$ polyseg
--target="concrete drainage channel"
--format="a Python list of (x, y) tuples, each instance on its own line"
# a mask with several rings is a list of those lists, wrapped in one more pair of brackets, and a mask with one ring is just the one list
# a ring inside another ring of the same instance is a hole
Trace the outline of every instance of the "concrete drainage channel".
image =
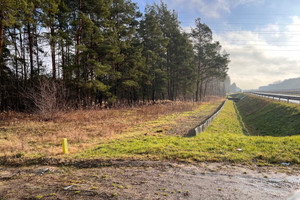
[(188, 135), (193, 136), (195, 136), (205, 131), (206, 129), (213, 121), (219, 114), (222, 110), (227, 100), (225, 100), (218, 108), (214, 113), (203, 122), (199, 125), (195, 127), (196, 128), (190, 130)]

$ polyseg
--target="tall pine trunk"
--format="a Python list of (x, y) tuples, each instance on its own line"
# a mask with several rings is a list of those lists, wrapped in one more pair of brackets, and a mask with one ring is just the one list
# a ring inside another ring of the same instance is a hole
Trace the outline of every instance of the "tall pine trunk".
[(208, 79), (205, 83), (204, 89), (204, 93), (203, 97), (206, 97), (208, 84), (209, 84), (209, 80)]
[(34, 32), (35, 36), (34, 43), (36, 50), (36, 58), (37, 72), (37, 76), (41, 75), (40, 74), (40, 65), (39, 50), (38, 37), (37, 28), (35, 24), (34, 28)]
[[(5, 10), (1, 9), (0, 20), (0, 65), (2, 66), (3, 62), (2, 64), (2, 54), (3, 50), (4, 38), (4, 11)], [(3, 72), (1, 71), (0, 71), (1, 74)], [(0, 68), (2, 69), (2, 67)]]
[[(77, 39), (76, 43), (77, 41), (77, 45), (78, 47), (81, 43), (81, 39), (82, 25), (82, 19), (83, 18), (79, 17), (82, 7), (82, 3), (81, 0), (79, 0), (78, 11), (79, 23), (78, 27), (76, 41)], [(77, 73), (77, 77), (79, 80), (80, 72), (80, 66), (79, 68), (80, 62), (80, 51), (77, 47), (76, 52), (76, 63), (78, 66)]]
[(21, 54), (23, 65), (23, 70), (22, 77), (24, 81), (24, 83), (27, 79), (27, 72), (26, 61), (25, 57), (26, 57), (25, 53), (25, 49), (23, 41), (22, 33), (22, 29), (20, 29), (20, 35), (19, 33), (20, 38), (20, 42)]
[(33, 79), (34, 72), (33, 59), (33, 43), (31, 31), (31, 26), (29, 22), (27, 24), (27, 31), (28, 39), (29, 45), (28, 43), (29, 49), (30, 65), (30, 78)]
[(63, 44), (63, 42), (60, 43), (62, 43), (61, 46), (61, 51), (62, 65), (61, 67), (62, 71), (63, 80), (67, 79), (66, 78), (65, 65), (65, 54)]
[(200, 84), (199, 90), (200, 89), (199, 93), (200, 97), (199, 100), (202, 101), (203, 99), (203, 79), (202, 81), (201, 79)]
[(17, 42), (17, 38), (16, 34), (17, 35), (16, 31), (16, 27), (14, 27), (13, 38), (12, 36), (14, 47), (14, 54), (15, 52), (14, 56), (15, 72), (16, 79), (17, 81), (19, 77), (18, 76), (18, 53)]
[(197, 99), (195, 99), (197, 103), (199, 101), (199, 97), (200, 87), (200, 67), (201, 63), (199, 61), (197, 76), (196, 88), (195, 97)]
[(4, 62), (2, 56), (4, 41), (4, 12), (2, 7), (0, 17), (0, 92), (1, 96), (0, 103), (0, 110), (1, 112), (4, 108), (4, 92), (5, 92), (3, 87), (4, 87), (3, 70), (4, 66)]
[(200, 82), (201, 81), (197, 80), (196, 87), (195, 97), (195, 101), (198, 102), (199, 100), (199, 90)]
[[(76, 60), (77, 70), (76, 74), (77, 82), (77, 93), (78, 103), (80, 103), (80, 90), (79, 86), (80, 74), (80, 51), (77, 47), (76, 52)], [(79, 17), (82, 7), (82, 2), (83, 1), (79, 0), (78, 9), (79, 24), (77, 32), (76, 41), (77, 39), (77, 45), (78, 47), (81, 43), (81, 39), (82, 25), (82, 19), (83, 18)]]
[(51, 35), (50, 42), (51, 50), (52, 66), (52, 77), (55, 81), (56, 77), (56, 63), (55, 52), (56, 54), (55, 49), (55, 44), (54, 35), (55, 29), (54, 31), (54, 26), (52, 25), (50, 29), (51, 29)]

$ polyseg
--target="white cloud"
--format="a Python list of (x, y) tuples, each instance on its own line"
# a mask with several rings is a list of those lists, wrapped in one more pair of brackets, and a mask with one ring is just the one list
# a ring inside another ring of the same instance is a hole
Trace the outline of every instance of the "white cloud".
[(182, 30), (186, 33), (191, 33), (191, 31), (192, 27), (188, 26), (190, 27), (182, 27)]
[(166, 3), (172, 7), (179, 8), (188, 8), (190, 11), (195, 12), (200, 12), (202, 16), (213, 18), (218, 18), (224, 13), (231, 13), (231, 9), (235, 8), (240, 5), (251, 3), (259, 3), (265, 1), (263, 0), (168, 0)]
[[(280, 27), (275, 24), (268, 25), (263, 28), (252, 31), (233, 31), (215, 35), (215, 40), (220, 41), (224, 48), (230, 55), (231, 62), (229, 66), (229, 74), (232, 81), (236, 82), (238, 86), (244, 89), (254, 89), (263, 85), (267, 85), (276, 81), (291, 78), (300, 77), (300, 61), (299, 57), (300, 51), (300, 17), (292, 17), (293, 22), (291, 24), (284, 27)], [(266, 34), (260, 34), (262, 33), (268, 33)]]

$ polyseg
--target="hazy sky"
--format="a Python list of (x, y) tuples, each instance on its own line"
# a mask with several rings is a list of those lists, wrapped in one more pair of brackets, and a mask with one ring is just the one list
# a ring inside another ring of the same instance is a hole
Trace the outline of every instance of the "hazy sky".
[[(276, 81), (292, 78), (300, 77), (300, 0), (164, 0), (169, 9), (175, 9), (178, 13), (179, 20), (182, 22), (182, 26), (187, 32), (194, 24), (194, 20), (198, 17), (212, 29), (214, 34), (214, 40), (220, 41), (223, 47), (230, 55), (231, 62), (229, 65), (229, 72), (232, 82), (236, 82), (238, 86), (244, 89), (254, 89), (263, 85), (267, 85)], [(137, 3), (142, 12), (146, 4), (160, 3), (160, 0), (132, 0)]]

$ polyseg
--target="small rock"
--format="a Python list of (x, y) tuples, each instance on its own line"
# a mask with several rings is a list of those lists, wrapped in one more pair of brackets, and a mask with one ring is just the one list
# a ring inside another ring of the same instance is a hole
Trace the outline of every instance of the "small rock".
[(281, 165), (288, 166), (291, 164), (289, 163), (281, 163)]
[(73, 185), (72, 185), (65, 187), (64, 190), (67, 190), (73, 187)]
[(46, 169), (39, 169), (34, 171), (34, 173), (36, 173), (38, 175), (43, 175), (45, 173), (50, 171), (50, 169), (48, 168), (44, 168)]
[(45, 173), (50, 171), (49, 168), (44, 168), (46, 169), (42, 169), (41, 172), (41, 173)]
[(189, 196), (190, 195), (189, 191), (186, 191), (186, 193), (185, 191), (183, 195), (185, 196)]

